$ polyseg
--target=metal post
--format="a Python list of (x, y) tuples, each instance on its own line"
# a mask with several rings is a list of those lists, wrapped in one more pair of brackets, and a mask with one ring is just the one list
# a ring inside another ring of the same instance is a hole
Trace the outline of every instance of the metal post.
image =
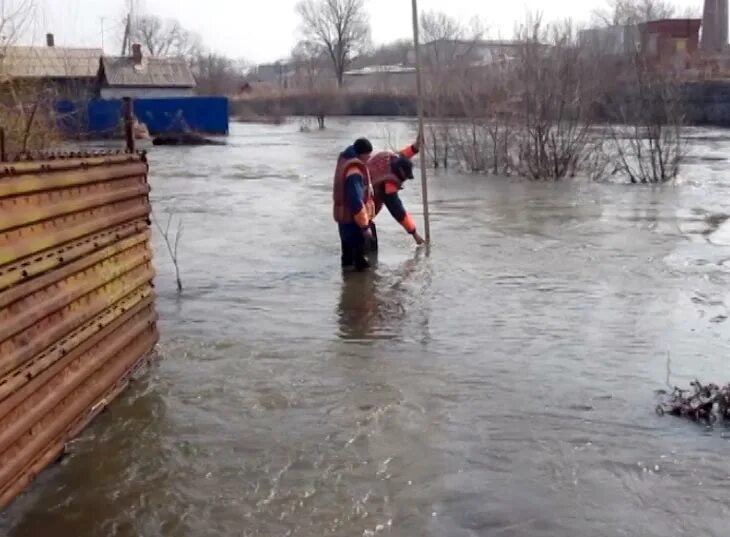
[(135, 153), (134, 121), (133, 110), (133, 103), (131, 97), (124, 97), (123, 102), (124, 125), (125, 129), (126, 147), (126, 151), (129, 153)]
[[(413, 35), (416, 66), (417, 96), (418, 117), (419, 131), (420, 135), (425, 138), (424, 121), (424, 111), (423, 84), (421, 70), (420, 44), (419, 41), (419, 22), (417, 0), (412, 0)], [(428, 192), (426, 162), (426, 156), (422, 146), (420, 153), (420, 161), (422, 192), (425, 238), (427, 244), (430, 244), (430, 224), (428, 200)], [(422, 145), (424, 140), (421, 140)]]

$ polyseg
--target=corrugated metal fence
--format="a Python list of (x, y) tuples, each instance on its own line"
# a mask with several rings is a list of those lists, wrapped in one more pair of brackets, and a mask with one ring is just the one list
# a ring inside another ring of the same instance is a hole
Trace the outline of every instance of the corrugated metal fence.
[(0, 507), (6, 504), (31, 481), (36, 474), (60, 455), (66, 443), (75, 435), (124, 388), (131, 374), (145, 359), (157, 341), (156, 314), (154, 307), (152, 254), (150, 244), (147, 162), (143, 156), (128, 154), (107, 154), (57, 158), (32, 162), (0, 163)]

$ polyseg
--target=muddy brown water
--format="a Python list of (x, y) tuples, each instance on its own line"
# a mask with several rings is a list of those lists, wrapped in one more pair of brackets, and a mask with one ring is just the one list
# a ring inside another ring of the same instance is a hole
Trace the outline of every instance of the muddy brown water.
[[(688, 166), (679, 184), (658, 188), (577, 182), (535, 185), (521, 180), (440, 173), (431, 181), (433, 248), (419, 252), (386, 213), (378, 218), (382, 251), (375, 272), (343, 278), (338, 267), (339, 243), (330, 215), (332, 155), (356, 134), (406, 143), (410, 126), (385, 122), (332, 122), (325, 132), (300, 133), (297, 122), (282, 126), (233, 125), (228, 147), (156, 148), (151, 152), (153, 197), (157, 213), (173, 210), (183, 217), (181, 263), (185, 292), (177, 298), (169, 260), (156, 240), (162, 359), (71, 445), (68, 457), (41, 475), (0, 517), (0, 533), (10, 537), (297, 536), (622, 536), (725, 535), (730, 517), (730, 429), (713, 430), (654, 414), (653, 389), (663, 387), (669, 353), (673, 383), (687, 384), (695, 375), (707, 381), (728, 382), (728, 281), (730, 277), (730, 136), (719, 130), (694, 131)], [(416, 181), (404, 191), (404, 201), (420, 220), (420, 185)]]

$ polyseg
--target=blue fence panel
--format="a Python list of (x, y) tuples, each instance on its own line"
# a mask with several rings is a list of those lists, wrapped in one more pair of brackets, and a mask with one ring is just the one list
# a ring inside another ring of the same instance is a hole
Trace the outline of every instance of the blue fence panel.
[(134, 103), (134, 111), (138, 120), (146, 124), (151, 133), (159, 133), (180, 132), (187, 127), (193, 131), (208, 134), (216, 134), (227, 135), (229, 131), (228, 100), (223, 97), (193, 97), (186, 98), (137, 99)]
[[(227, 135), (229, 131), (228, 100), (224, 97), (181, 97), (177, 98), (137, 99), (133, 101), (135, 118), (146, 125), (151, 135), (182, 132), (187, 130), (212, 135)], [(59, 116), (58, 124), (64, 133), (72, 135), (86, 135), (92, 137), (105, 137), (119, 133), (123, 118), (123, 101), (118, 99), (107, 100), (97, 99), (86, 102), (76, 103), (69, 101), (60, 101), (56, 103), (56, 111)]]
[(88, 131), (91, 135), (102, 136), (110, 136), (121, 131), (121, 125), (123, 116), (122, 109), (122, 101), (118, 100), (99, 100), (90, 101), (86, 106), (88, 121)]

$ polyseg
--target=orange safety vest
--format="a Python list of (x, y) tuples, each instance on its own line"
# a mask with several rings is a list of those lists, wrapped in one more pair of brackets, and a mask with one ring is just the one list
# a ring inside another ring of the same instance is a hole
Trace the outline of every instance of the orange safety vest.
[(340, 156), (338, 159), (333, 182), (333, 216), (335, 221), (341, 224), (348, 224), (354, 222), (354, 217), (347, 201), (346, 184), (346, 171), (353, 166), (358, 168), (365, 181), (366, 185), (363, 202), (370, 218), (374, 218), (374, 201), (373, 187), (367, 166), (360, 160), (356, 158), (347, 159)]
[(392, 159), (399, 155), (390, 151), (383, 151), (375, 154), (368, 161), (367, 166), (370, 175), (374, 193), (374, 215), (377, 215), (383, 207), (385, 196), (385, 183), (389, 182), (394, 182), (401, 190), (403, 181), (392, 171), (391, 164)]

